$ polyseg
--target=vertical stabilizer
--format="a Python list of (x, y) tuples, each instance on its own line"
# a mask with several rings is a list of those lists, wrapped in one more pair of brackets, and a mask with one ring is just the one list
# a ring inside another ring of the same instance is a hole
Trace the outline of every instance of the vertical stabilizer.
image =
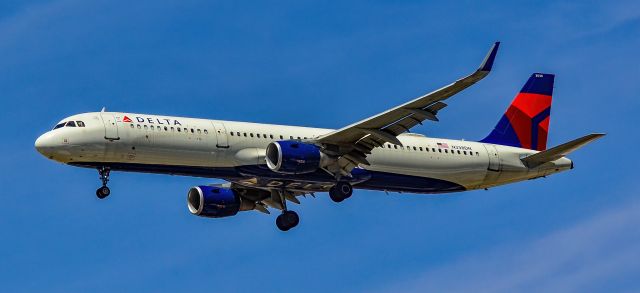
[(516, 96), (504, 115), (501, 118), (491, 133), (485, 138), (481, 142), (503, 145), (525, 148), (541, 151), (546, 150), (550, 118), (554, 78), (554, 74), (533, 73), (522, 89)]

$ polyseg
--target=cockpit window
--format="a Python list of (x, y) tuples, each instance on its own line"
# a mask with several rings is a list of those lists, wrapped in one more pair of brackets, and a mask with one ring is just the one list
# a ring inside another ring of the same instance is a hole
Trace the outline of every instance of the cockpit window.
[(67, 122), (63, 122), (58, 124), (54, 127), (54, 129), (58, 129), (59, 128), (64, 127), (64, 126), (66, 123)]
[(74, 121), (70, 121), (64, 126), (67, 127), (76, 127), (76, 125)]
[(85, 127), (85, 125), (83, 121), (76, 121), (77, 126), (80, 127)]

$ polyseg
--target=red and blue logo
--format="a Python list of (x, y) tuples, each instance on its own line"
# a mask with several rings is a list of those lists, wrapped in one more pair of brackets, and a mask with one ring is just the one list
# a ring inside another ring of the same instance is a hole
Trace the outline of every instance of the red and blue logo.
[(485, 138), (481, 142), (503, 145), (525, 148), (541, 151), (546, 149), (550, 118), (554, 78), (554, 74), (533, 73), (522, 89), (515, 98), (492, 132)]

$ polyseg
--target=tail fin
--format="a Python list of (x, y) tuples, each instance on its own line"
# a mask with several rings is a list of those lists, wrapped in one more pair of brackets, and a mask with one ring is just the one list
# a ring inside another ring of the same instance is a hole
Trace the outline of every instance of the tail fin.
[(481, 142), (503, 145), (525, 148), (541, 151), (545, 150), (547, 145), (547, 138), (550, 119), (550, 113), (554, 80), (554, 74), (533, 73), (519, 93), (518, 93), (506, 112), (499, 121), (492, 132), (485, 138)]

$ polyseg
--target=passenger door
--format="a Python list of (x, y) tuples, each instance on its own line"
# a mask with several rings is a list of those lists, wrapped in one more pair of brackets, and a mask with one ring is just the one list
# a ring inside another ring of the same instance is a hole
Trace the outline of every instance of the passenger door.
[(105, 129), (105, 134), (104, 138), (108, 140), (119, 140), (120, 138), (119, 136), (117, 122), (114, 115), (111, 113), (106, 113), (102, 112), (103, 113), (100, 113), (101, 118), (102, 118)]

